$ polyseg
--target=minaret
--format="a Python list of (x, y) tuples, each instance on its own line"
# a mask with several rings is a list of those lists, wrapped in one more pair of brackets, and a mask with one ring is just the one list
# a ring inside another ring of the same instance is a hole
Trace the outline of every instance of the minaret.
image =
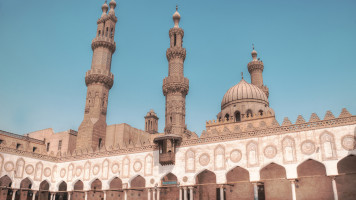
[(115, 52), (116, 44), (114, 40), (115, 30), (115, 25), (117, 21), (114, 10), (116, 6), (116, 2), (113, 0), (109, 3), (110, 9), (108, 13), (107, 12), (109, 8), (106, 1), (102, 7), (103, 12), (97, 23), (97, 32), (96, 36), (92, 41), (92, 45), (93, 55), (91, 69), (86, 72), (85, 81), (87, 88), (86, 107), (85, 105), (84, 119), (79, 127), (76, 146), (77, 149), (85, 149), (90, 147), (94, 150), (104, 145), (106, 134), (106, 118), (108, 99), (109, 91), (113, 85), (114, 77), (112, 73), (110, 72), (111, 68), (112, 54)]
[(262, 74), (264, 69), (264, 65), (262, 61), (259, 59), (257, 59), (257, 53), (254, 48), (254, 46), (253, 45), (253, 50), (251, 54), (252, 56), (252, 61), (248, 63), (248, 70), (250, 74), (251, 78), (251, 82), (252, 84), (257, 86), (258, 87), (269, 97), (269, 90), (267, 86), (263, 85), (263, 76)]
[(158, 119), (159, 119), (153, 109), (151, 109), (144, 118), (145, 118), (145, 131), (149, 133), (154, 134), (158, 132)]
[(169, 64), (168, 76), (163, 81), (163, 93), (166, 98), (165, 123), (165, 134), (174, 134), (182, 136), (186, 129), (185, 122), (185, 98), (188, 92), (189, 88), (189, 80), (184, 77), (184, 62), (186, 55), (186, 50), (182, 46), (184, 33), (183, 29), (179, 27), (180, 15), (178, 12), (178, 7), (176, 7), (176, 11), (173, 16), (174, 27), (169, 30), (170, 44), (170, 48), (167, 49), (166, 54), (167, 59)]

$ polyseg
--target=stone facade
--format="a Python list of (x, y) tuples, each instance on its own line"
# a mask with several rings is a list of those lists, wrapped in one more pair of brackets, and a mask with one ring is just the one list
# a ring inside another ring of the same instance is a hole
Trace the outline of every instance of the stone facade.
[[(114, 11), (116, 4), (114, 0), (102, 6), (103, 13), (98, 22), (97, 36), (92, 43), (94, 53), (91, 70), (85, 75), (88, 88), (84, 119), (77, 132), (72, 130), (56, 133), (51, 129), (40, 130), (23, 136), (0, 130), (0, 200), (10, 199), (85, 200), (89, 199), (122, 200), (157, 200), (232, 199), (356, 199), (356, 173), (356, 118), (344, 108), (336, 118), (329, 110), (322, 119), (313, 113), (308, 121), (299, 115), (295, 124), (286, 117), (281, 125), (275, 120), (275, 114), (268, 101), (269, 90), (263, 83), (262, 73), (264, 68), (263, 63), (257, 59), (257, 53), (254, 49), (252, 53), (253, 60), (248, 65), (252, 83), (242, 80), (225, 94), (216, 120), (206, 121), (206, 129), (199, 137), (185, 127), (185, 97), (188, 93), (189, 83), (183, 73), (186, 50), (182, 47), (183, 31), (179, 26), (180, 15), (177, 10), (173, 15), (174, 27), (169, 31), (170, 47), (167, 51), (169, 72), (163, 83), (163, 92), (166, 97), (165, 133), (158, 133), (158, 118), (152, 109), (145, 117), (145, 131), (134, 128), (127, 124), (106, 125), (106, 117), (108, 92), (113, 83), (113, 76), (110, 72), (112, 54), (115, 50), (116, 45), (113, 38), (117, 20)], [(162, 159), (168, 155), (175, 159), (173, 164), (162, 164)]]

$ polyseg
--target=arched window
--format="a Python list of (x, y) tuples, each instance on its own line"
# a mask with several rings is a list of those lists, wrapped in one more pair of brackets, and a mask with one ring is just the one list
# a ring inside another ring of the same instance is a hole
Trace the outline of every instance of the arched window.
[(225, 116), (225, 120), (228, 121), (229, 121), (229, 116), (230, 118), (229, 114), (226, 114)]
[(250, 110), (247, 110), (246, 115), (246, 117), (253, 117), (252, 110), (248, 109)]
[(263, 116), (263, 112), (264, 111), (260, 110), (259, 111), (260, 116)]
[(110, 37), (113, 38), (113, 28), (111, 28), (111, 30)]
[(241, 121), (241, 113), (238, 111), (236, 111), (235, 114), (235, 122), (237, 122)]
[(176, 34), (174, 34), (174, 46), (176, 46)]
[(106, 26), (106, 31), (105, 35), (107, 38), (108, 34), (109, 28), (107, 27)]
[(98, 31), (98, 35), (100, 38), (101, 34), (101, 30)]

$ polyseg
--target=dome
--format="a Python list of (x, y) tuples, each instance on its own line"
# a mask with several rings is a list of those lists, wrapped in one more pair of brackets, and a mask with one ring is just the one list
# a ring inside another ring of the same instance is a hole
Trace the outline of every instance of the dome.
[(266, 95), (261, 89), (256, 86), (252, 84), (247, 83), (243, 78), (238, 84), (230, 88), (225, 94), (221, 103), (221, 107), (222, 109), (231, 104), (232, 103), (251, 101), (254, 102), (259, 102), (264, 103), (268, 105), (268, 99)]

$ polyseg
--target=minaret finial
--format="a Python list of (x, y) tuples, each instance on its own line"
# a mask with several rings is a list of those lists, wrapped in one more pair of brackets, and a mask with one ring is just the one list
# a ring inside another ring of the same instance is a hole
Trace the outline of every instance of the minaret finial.
[(244, 79), (243, 74), (243, 72), (241, 72), (241, 76), (243, 80)]
[(178, 5), (176, 3), (176, 11), (178, 11)]
[(253, 49), (254, 51), (254, 44), (252, 44)]
[(173, 15), (174, 27), (179, 27), (180, 15), (178, 11), (178, 5), (176, 5), (176, 11)]

